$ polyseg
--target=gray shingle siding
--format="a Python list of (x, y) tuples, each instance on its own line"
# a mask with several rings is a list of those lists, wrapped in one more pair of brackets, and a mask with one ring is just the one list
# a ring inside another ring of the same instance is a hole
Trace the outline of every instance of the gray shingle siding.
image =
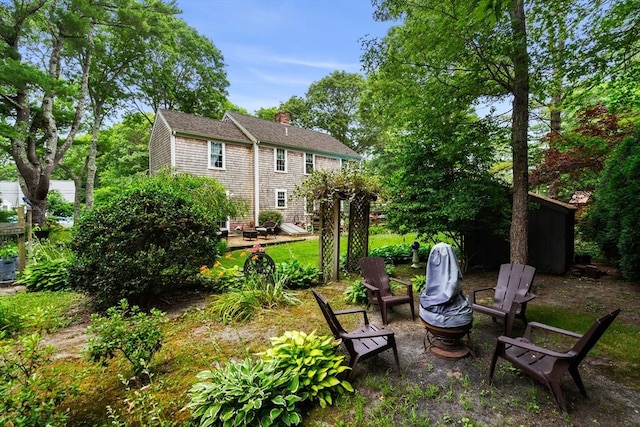
[[(254, 147), (257, 142), (260, 181), (258, 195), (260, 210), (281, 210), (285, 222), (305, 221), (304, 200), (297, 200), (292, 197), (297, 185), (309, 176), (304, 174), (304, 153), (313, 153), (315, 157), (315, 169), (340, 169), (341, 159), (360, 160), (358, 154), (329, 135), (235, 113), (227, 112), (222, 121), (168, 110), (158, 110), (149, 145), (151, 174), (158, 171), (163, 167), (171, 165), (171, 140), (174, 139), (174, 164), (177, 171), (198, 175), (214, 177), (236, 197), (246, 200), (250, 205), (250, 214), (239, 222), (246, 223), (254, 219)], [(208, 168), (208, 140), (225, 143), (225, 166), (224, 170)], [(287, 173), (275, 172), (274, 151), (275, 147), (287, 149)], [(276, 208), (276, 189), (287, 190), (287, 209)]]
[(161, 118), (156, 117), (153, 127), (149, 145), (149, 167), (150, 173), (155, 173), (159, 171), (163, 168), (169, 168), (171, 165), (171, 130), (165, 121)]

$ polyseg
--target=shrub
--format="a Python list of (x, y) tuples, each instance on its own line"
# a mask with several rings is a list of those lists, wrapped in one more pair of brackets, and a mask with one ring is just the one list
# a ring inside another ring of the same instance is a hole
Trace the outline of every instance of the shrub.
[(635, 135), (627, 138), (617, 146), (607, 160), (594, 194), (594, 203), (587, 215), (588, 226), (586, 231), (598, 244), (605, 256), (609, 259), (617, 261), (622, 274), (627, 280), (634, 281), (640, 279), (640, 251), (638, 245), (640, 238), (640, 229), (637, 225), (637, 219), (640, 215), (640, 130)]
[(276, 277), (282, 277), (284, 282), (284, 286), (289, 289), (298, 289), (310, 287), (317, 279), (319, 275), (318, 267), (302, 265), (299, 260), (295, 259), (291, 259), (293, 260), (277, 263), (275, 273)]
[(206, 205), (195, 200), (196, 196), (188, 191), (193, 186), (195, 195), (200, 194), (204, 190), (217, 191), (222, 199), (226, 200), (222, 186), (211, 184), (210, 180), (195, 180), (187, 176), (177, 176), (172, 179), (162, 177), (143, 180), (111, 202), (96, 208), (81, 217), (78, 223), (73, 243), (73, 249), (76, 256), (69, 272), (69, 283), (76, 289), (84, 291), (91, 295), (97, 308), (103, 309), (116, 304), (123, 297), (135, 304), (148, 303), (155, 296), (194, 284), (194, 274), (203, 265), (215, 258), (218, 239), (216, 235), (218, 227)]
[(60, 191), (56, 190), (50, 190), (47, 195), (47, 211), (50, 215), (64, 217), (69, 217), (73, 215), (74, 211), (74, 205), (72, 202), (68, 202), (62, 195)]
[(260, 212), (258, 216), (258, 220), (259, 224), (263, 224), (267, 221), (271, 221), (275, 222), (278, 226), (282, 224), (283, 216), (281, 212), (276, 210), (265, 210)]
[(121, 353), (130, 363), (135, 377), (142, 380), (147, 380), (143, 376), (153, 356), (162, 346), (163, 335), (161, 329), (165, 314), (156, 309), (151, 309), (150, 314), (143, 313), (137, 306), (129, 307), (127, 301), (122, 299), (119, 306), (115, 306), (108, 309), (105, 317), (96, 313), (92, 314), (91, 324), (86, 331), (92, 336), (88, 339), (88, 353), (90, 360), (106, 366), (111, 358), (115, 357), (117, 353)]
[(7, 426), (64, 426), (67, 418), (67, 411), (59, 407), (60, 403), (67, 397), (73, 395), (76, 390), (75, 385), (69, 383), (68, 378), (63, 381), (60, 374), (54, 369), (49, 369), (53, 348), (49, 346), (42, 346), (42, 338), (37, 333), (14, 340), (5, 341), (0, 344), (0, 425)]
[(345, 355), (338, 355), (335, 351), (340, 342), (328, 336), (316, 336), (314, 331), (309, 335), (299, 331), (287, 331), (282, 336), (271, 338), (272, 347), (266, 350), (262, 355), (265, 360), (277, 360), (280, 367), (285, 370), (292, 372), (294, 378), (298, 383), (299, 388), (297, 393), (303, 400), (318, 401), (322, 407), (333, 403), (333, 395), (347, 391), (354, 392), (353, 387), (349, 382), (338, 378), (341, 373), (350, 368), (342, 364)]
[(292, 371), (282, 370), (276, 360), (266, 361), (259, 359), (255, 361), (248, 358), (240, 362), (229, 362), (224, 368), (220, 367), (214, 371), (202, 371), (196, 376), (200, 381), (192, 386), (189, 392), (190, 401), (187, 407), (192, 409), (192, 416), (200, 426), (222, 426), (226, 427), (239, 426), (287, 426), (300, 424), (302, 418), (296, 406), (302, 399), (296, 393), (298, 387)]

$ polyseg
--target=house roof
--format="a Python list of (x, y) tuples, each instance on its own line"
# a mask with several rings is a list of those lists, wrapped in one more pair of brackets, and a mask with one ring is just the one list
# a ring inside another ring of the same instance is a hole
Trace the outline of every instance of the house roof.
[(533, 197), (540, 200), (544, 201), (550, 204), (570, 210), (574, 211), (578, 208), (574, 205), (557, 200), (543, 195), (531, 192), (528, 192), (529, 196)]
[(227, 111), (222, 120), (229, 119), (243, 128), (261, 143), (265, 143), (297, 149), (303, 151), (313, 151), (331, 154), (358, 159), (360, 158), (359, 154), (329, 134), (262, 119), (233, 112)]
[(231, 123), (218, 120), (170, 110), (162, 109), (158, 109), (157, 114), (162, 116), (173, 132), (209, 138), (213, 138), (248, 143), (252, 142), (238, 127)]

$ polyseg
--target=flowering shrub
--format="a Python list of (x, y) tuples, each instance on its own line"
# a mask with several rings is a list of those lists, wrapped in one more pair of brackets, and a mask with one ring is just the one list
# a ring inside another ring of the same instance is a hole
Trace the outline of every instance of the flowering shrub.
[[(241, 288), (244, 280), (244, 275), (237, 265), (229, 268), (222, 266), (220, 262), (216, 261), (211, 268), (205, 265), (201, 266), (198, 276), (198, 280), (206, 287), (217, 293), (222, 293)], [(227, 259), (232, 259), (232, 255), (228, 253), (223, 257)], [(246, 256), (246, 252), (241, 252), (240, 255), (242, 257)]]

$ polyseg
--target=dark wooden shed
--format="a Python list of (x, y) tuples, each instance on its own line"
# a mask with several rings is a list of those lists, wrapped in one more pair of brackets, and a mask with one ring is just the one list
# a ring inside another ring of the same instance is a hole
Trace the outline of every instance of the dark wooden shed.
[[(529, 256), (528, 264), (534, 266), (539, 272), (555, 274), (565, 274), (571, 266), (574, 257), (575, 217), (576, 207), (538, 194), (529, 193), (529, 234), (528, 238)], [(492, 234), (491, 230), (482, 230), (465, 236), (465, 249), (468, 265), (472, 268), (476, 267), (488, 269), (496, 269), (500, 264), (509, 262), (509, 243), (506, 239)]]

